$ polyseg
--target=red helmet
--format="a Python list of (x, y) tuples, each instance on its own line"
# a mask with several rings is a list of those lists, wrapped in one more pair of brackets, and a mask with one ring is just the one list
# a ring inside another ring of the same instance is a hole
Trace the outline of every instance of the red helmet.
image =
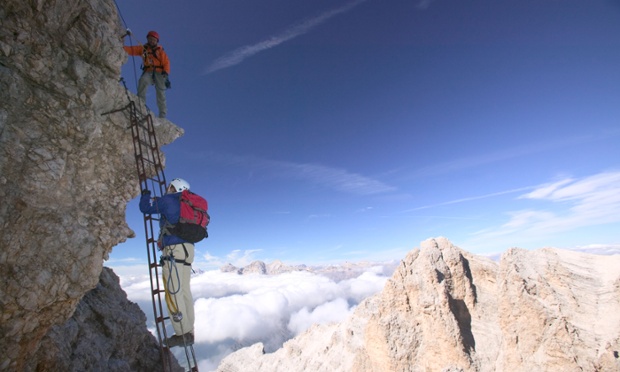
[(159, 36), (157, 32), (155, 31), (149, 31), (147, 35), (147, 40), (149, 37), (153, 37), (157, 39), (158, 42), (159, 40)]

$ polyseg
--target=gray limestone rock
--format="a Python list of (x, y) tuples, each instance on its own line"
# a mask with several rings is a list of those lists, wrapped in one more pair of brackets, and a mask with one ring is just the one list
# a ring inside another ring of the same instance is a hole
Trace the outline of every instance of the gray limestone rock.
[[(127, 202), (139, 194), (128, 115), (124, 112), (106, 113), (126, 106), (133, 97), (119, 82), (121, 64), (127, 59), (119, 36), (123, 34), (114, 2), (106, 0), (33, 1), (3, 0), (0, 7), (0, 168), (0, 268), (2, 283), (0, 290), (0, 370), (24, 370), (38, 350), (42, 339), (53, 326), (65, 323), (73, 314), (83, 296), (97, 285), (104, 261), (114, 246), (135, 235), (124, 221)], [(159, 144), (170, 143), (182, 134), (182, 130), (166, 120), (155, 119)]]
[[(118, 278), (111, 269), (104, 267), (98, 285), (86, 294), (78, 305), (72, 317), (62, 325), (53, 326), (43, 339), (37, 354), (27, 362), (26, 370), (83, 371), (109, 371), (121, 372), (162, 370), (158, 340), (146, 329), (146, 317), (137, 304), (129, 301), (120, 286)], [(173, 359), (173, 369), (183, 371), (177, 362)]]

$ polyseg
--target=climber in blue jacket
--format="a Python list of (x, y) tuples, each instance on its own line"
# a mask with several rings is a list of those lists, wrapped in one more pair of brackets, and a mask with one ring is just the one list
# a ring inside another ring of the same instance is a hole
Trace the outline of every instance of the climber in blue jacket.
[(180, 193), (184, 190), (189, 190), (190, 186), (185, 180), (176, 177), (170, 184), (164, 196), (152, 198), (150, 190), (143, 190), (139, 205), (140, 211), (145, 214), (160, 214), (160, 236), (157, 244), (162, 251), (161, 261), (163, 268), (163, 278), (166, 291), (166, 301), (174, 329), (175, 335), (166, 339), (166, 345), (170, 347), (193, 344), (194, 340), (194, 309), (193, 298), (190, 287), (191, 265), (194, 259), (194, 244), (186, 241), (177, 236), (167, 233), (167, 224), (175, 224), (179, 222), (180, 210)]

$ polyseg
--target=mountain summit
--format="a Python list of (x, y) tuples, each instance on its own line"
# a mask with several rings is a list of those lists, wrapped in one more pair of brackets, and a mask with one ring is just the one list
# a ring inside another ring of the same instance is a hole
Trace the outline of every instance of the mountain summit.
[(463, 371), (563, 370), (620, 371), (620, 271), (620, 255), (602, 256), (548, 248), (532, 251), (513, 248), (503, 254), (499, 263), (461, 250), (443, 237), (422, 241), (421, 248), (411, 251), (396, 270), (382, 292), (362, 302), (348, 320), (340, 324), (314, 326), (273, 353), (265, 354), (260, 343), (233, 353), (223, 360), (218, 368), (219, 372), (266, 371)]

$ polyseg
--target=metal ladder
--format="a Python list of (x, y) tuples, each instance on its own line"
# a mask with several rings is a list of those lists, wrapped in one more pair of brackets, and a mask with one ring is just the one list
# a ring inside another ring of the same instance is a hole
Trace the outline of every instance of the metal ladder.
[[(151, 114), (141, 115), (137, 110), (133, 100), (123, 110), (129, 110), (133, 143), (138, 176), (141, 190), (150, 189), (157, 197), (165, 194), (167, 184), (164, 173)], [(162, 301), (162, 297), (166, 291), (160, 287), (160, 278), (159, 263), (157, 259), (159, 251), (157, 244), (157, 238), (154, 233), (154, 226), (160, 220), (149, 214), (144, 214), (144, 224), (148, 259), (148, 263), (151, 286), (151, 292), (154, 316), (162, 361), (163, 371), (172, 371), (171, 351), (164, 343), (167, 338), (166, 323), (171, 321), (170, 317), (164, 315)], [(184, 345), (189, 371), (198, 371), (193, 345)]]

